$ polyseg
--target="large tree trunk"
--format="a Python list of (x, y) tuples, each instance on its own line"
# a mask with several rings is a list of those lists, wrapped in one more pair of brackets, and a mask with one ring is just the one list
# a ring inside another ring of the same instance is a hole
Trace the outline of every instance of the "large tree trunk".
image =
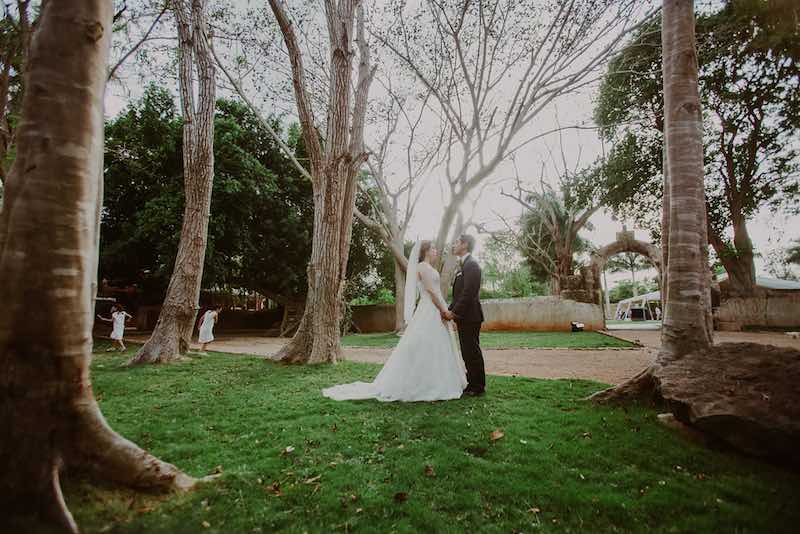
[[(214, 63), (206, 28), (206, 0), (191, 0), (191, 9), (185, 0), (175, 3), (174, 9), (178, 25), (179, 43), (179, 78), (183, 119), (183, 153), (185, 196), (184, 216), (176, 261), (158, 321), (150, 338), (131, 360), (129, 364), (170, 362), (180, 358), (189, 347), (198, 308), (207, 241), (214, 170), (213, 143), (216, 82)], [(193, 64), (197, 65), (198, 102), (195, 106)]]
[(710, 320), (710, 280), (707, 258), (708, 243), (703, 175), (702, 124), (697, 73), (697, 60), (694, 35), (694, 12), (692, 0), (665, 0), (663, 6), (663, 29), (662, 33), (665, 107), (665, 136), (667, 163), (667, 185), (664, 208), (668, 210), (664, 218), (668, 221), (667, 246), (664, 252), (667, 297), (662, 328), (662, 346), (653, 365), (629, 381), (592, 396), (599, 402), (654, 395), (658, 386), (654, 373), (694, 351), (709, 350), (713, 344)]
[(0, 300), (5, 308), (0, 317), (0, 393), (0, 503), (4, 526), (18, 532), (41, 530), (22, 526), (28, 518), (52, 524), (61, 531), (77, 532), (77, 527), (62, 497), (59, 478), (64, 467), (84, 470), (100, 479), (117, 481), (131, 486), (168, 489), (189, 488), (195, 481), (115, 433), (106, 423), (93, 396), (89, 370), (91, 355), (100, 206), (102, 197), (103, 103), (113, 8), (111, 0), (50, 0), (43, 5), (29, 60), (19, 134), (17, 156), (6, 183), (5, 208), (0, 215)]
[[(369, 63), (369, 49), (365, 38), (363, 9), (358, 0), (352, 0), (326, 4), (330, 46), (330, 78), (328, 104), (327, 136), (324, 147), (320, 142), (315, 125), (311, 103), (305, 87), (305, 75), (300, 48), (282, 0), (270, 0), (270, 6), (278, 22), (288, 50), (293, 74), (293, 85), (303, 134), (309, 154), (315, 210), (312, 249), (308, 270), (308, 291), (305, 310), (296, 334), (276, 357), (288, 363), (335, 363), (341, 352), (340, 331), (347, 264), (352, 233), (357, 174), (365, 160), (363, 134), (368, 92), (374, 73)], [(360, 60), (353, 99), (352, 67), (355, 54), (352, 46), (354, 41), (358, 42)]]

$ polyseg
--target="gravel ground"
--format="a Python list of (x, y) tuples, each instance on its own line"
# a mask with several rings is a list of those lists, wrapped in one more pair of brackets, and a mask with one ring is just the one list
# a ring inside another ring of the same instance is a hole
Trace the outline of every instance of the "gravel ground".
[[(564, 349), (509, 349), (484, 351), (487, 373), (498, 375), (515, 375), (540, 378), (573, 378), (594, 380), (605, 383), (614, 384), (632, 376), (651, 362), (660, 344), (660, 333), (656, 331), (633, 331), (615, 330), (612, 335), (642, 344), (642, 348), (624, 349), (588, 349), (584, 350)], [(210, 350), (222, 352), (272, 357), (288, 340), (284, 338), (268, 338), (249, 335), (222, 335), (209, 346)], [(717, 332), (715, 336), (716, 342), (752, 342), (791, 347), (800, 350), (800, 341), (783, 333), (727, 332)], [(362, 362), (383, 363), (391, 353), (391, 349), (361, 348), (344, 348), (344, 359)], [(147, 335), (133, 335), (125, 339), (136, 342), (145, 342)]]

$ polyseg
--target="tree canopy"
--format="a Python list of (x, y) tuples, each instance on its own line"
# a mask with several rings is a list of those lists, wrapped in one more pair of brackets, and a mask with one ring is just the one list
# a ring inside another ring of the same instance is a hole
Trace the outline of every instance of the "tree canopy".
[[(800, 197), (799, 156), (795, 140), (800, 128), (800, 62), (796, 29), (777, 20), (778, 8), (767, 1), (741, 0), (728, 2), (718, 11), (697, 16), (699, 77), (704, 123), (707, 210), (710, 242), (731, 276), (754, 279), (752, 243), (747, 232), (746, 221), (761, 208), (797, 210)], [(615, 143), (608, 159), (607, 181), (620, 185), (609, 198), (610, 204), (619, 214), (637, 221), (659, 234), (662, 182), (663, 89), (662, 85), (660, 19), (656, 18), (640, 31), (620, 55), (612, 61), (602, 84), (594, 118), (604, 128), (603, 135)]]
[[(310, 254), (313, 209), (310, 183), (299, 173), (264, 129), (255, 115), (239, 102), (219, 98), (215, 120), (215, 172), (211, 218), (202, 287), (235, 287), (253, 290), (277, 301), (302, 297), (307, 287), (306, 266)], [(100, 277), (119, 285), (137, 284), (149, 303), (159, 303), (168, 282), (175, 258), (184, 198), (181, 156), (181, 119), (171, 93), (151, 84), (140, 99), (106, 125), (105, 202), (102, 218)], [(383, 279), (371, 271), (376, 259), (386, 253), (371, 232), (356, 224), (350, 268), (351, 292), (376, 292)], [(300, 161), (306, 157), (296, 126), (290, 126), (284, 135)], [(272, 127), (280, 132), (284, 131), (280, 120), (271, 118)]]

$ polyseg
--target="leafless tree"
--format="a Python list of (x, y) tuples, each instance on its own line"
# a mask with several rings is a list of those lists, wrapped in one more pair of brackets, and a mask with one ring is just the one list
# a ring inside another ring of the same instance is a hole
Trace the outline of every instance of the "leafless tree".
[[(281, 0), (268, 0), (281, 31), (292, 69), (292, 83), (303, 136), (309, 156), (309, 173), (311, 177), (315, 210), (313, 227), (312, 252), (308, 267), (308, 290), (305, 310), (295, 335), (277, 356), (290, 363), (315, 363), (336, 362), (341, 351), (340, 330), (346, 274), (352, 230), (358, 174), (367, 157), (363, 136), (369, 89), (375, 72), (370, 63), (370, 50), (365, 34), (363, 4), (358, 0), (324, 1), (329, 45), (327, 115), (326, 128), (320, 128), (316, 120), (300, 43), (287, 7)], [(354, 72), (355, 44), (358, 48), (358, 65)]]
[[(568, 0), (561, 2), (535, 0), (425, 0), (417, 10), (407, 6), (405, 0), (394, 0), (387, 10), (396, 16), (387, 28), (376, 32), (380, 39), (432, 94), (434, 108), (446, 127), (443, 168), (449, 191), (449, 200), (442, 216), (435, 242), (442, 249), (453, 232), (461, 205), (478, 186), (492, 174), (501, 162), (539, 136), (528, 134), (528, 128), (543, 111), (558, 98), (595, 83), (600, 69), (620, 46), (627, 35), (641, 24), (641, 3), (633, 0), (620, 1)], [(447, 284), (450, 269), (446, 266), (442, 284)]]
[[(178, 26), (179, 42), (179, 82), (183, 119), (183, 154), (185, 201), (184, 216), (176, 261), (157, 324), (151, 336), (128, 364), (169, 362), (178, 358), (188, 350), (198, 308), (207, 241), (214, 168), (213, 142), (216, 86), (215, 69), (210, 40), (207, 36), (207, 0), (173, 0), (173, 8)], [(195, 96), (195, 78), (197, 82), (197, 92)]]
[[(383, 85), (388, 95), (388, 103), (377, 112), (376, 121), (383, 130), (376, 147), (368, 147), (370, 155), (367, 164), (373, 187), (365, 188), (365, 193), (370, 199), (370, 210), (364, 214), (356, 207), (355, 216), (365, 225), (377, 231), (381, 239), (393, 254), (395, 291), (395, 331), (404, 329), (403, 315), (406, 260), (404, 246), (408, 228), (427, 180), (429, 171), (435, 164), (442, 140), (442, 136), (422, 137), (421, 131), (431, 93), (427, 91), (415, 98), (399, 96), (389, 78)], [(394, 157), (398, 156), (393, 149), (394, 145), (400, 147), (397, 172), (390, 169)]]

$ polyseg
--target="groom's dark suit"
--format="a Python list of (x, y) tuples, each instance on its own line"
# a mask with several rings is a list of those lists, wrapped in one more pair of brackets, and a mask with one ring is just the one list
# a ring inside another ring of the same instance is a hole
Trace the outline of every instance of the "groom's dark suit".
[(456, 276), (453, 286), (453, 301), (449, 308), (455, 316), (459, 337), (462, 355), (467, 371), (467, 391), (482, 393), (485, 388), (485, 375), (483, 355), (480, 346), (480, 330), (484, 317), (479, 298), (482, 274), (480, 266), (472, 256), (468, 255)]

